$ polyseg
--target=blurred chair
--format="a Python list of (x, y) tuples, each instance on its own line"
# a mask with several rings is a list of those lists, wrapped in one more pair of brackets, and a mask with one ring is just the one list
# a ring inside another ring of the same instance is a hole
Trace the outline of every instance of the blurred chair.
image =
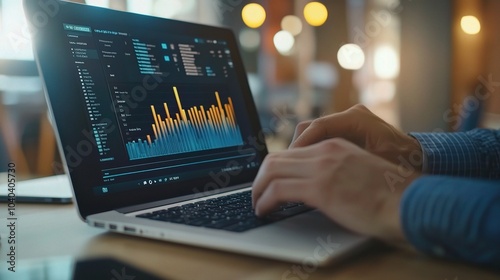
[[(55, 139), (46, 114), (46, 108), (42, 94), (42, 89), (41, 82), (38, 77), (38, 73), (35, 61), (13, 60), (0, 60), (0, 129), (2, 141), (5, 147), (9, 160), (14, 161), (17, 167), (17, 171), (22, 174), (28, 174), (33, 173), (44, 176), (52, 174), (51, 165), (46, 163), (54, 160), (55, 146)], [(26, 121), (23, 121), (22, 115), (29, 115), (31, 119), (35, 119), (38, 123), (39, 128), (37, 137), (38, 139), (38, 145), (34, 152), (36, 152), (36, 163), (30, 166), (27, 155), (22, 146), (22, 136), (26, 131)]]

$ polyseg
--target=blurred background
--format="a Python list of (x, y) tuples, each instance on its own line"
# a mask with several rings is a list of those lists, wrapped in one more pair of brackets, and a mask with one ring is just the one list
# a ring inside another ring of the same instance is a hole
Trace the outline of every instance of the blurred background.
[[(77, 2), (114, 9), (187, 21), (227, 27), (234, 31), (238, 39), (254, 97), (271, 151), (287, 148), (297, 122), (345, 110), (357, 103), (364, 104), (383, 119), (405, 131), (464, 131), (479, 127), (500, 128), (500, 34), (497, 30), (500, 25), (500, 0), (325, 0), (321, 1), (297, 0), (86, 0)], [(41, 84), (33, 58), (30, 37), (24, 17), (21, 0), (0, 0), (0, 172), (5, 171), (9, 161), (15, 161), (20, 176), (26, 178), (46, 176), (63, 172), (49, 120)]]

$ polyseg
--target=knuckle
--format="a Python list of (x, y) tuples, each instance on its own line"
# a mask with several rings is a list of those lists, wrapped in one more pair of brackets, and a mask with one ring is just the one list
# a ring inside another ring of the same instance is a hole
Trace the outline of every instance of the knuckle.
[(344, 165), (349, 165), (357, 162), (357, 161), (359, 154), (355, 150), (349, 149), (345, 149), (340, 153), (339, 154), (339, 158)]
[(367, 107), (365, 105), (361, 104), (357, 104), (352, 107), (351, 108), (355, 110), (362, 111), (369, 111)]
[(331, 155), (324, 155), (319, 158), (316, 163), (318, 166), (319, 167), (332, 166), (335, 162), (335, 158)]
[(302, 131), (303, 130), (310, 126), (313, 121), (303, 121), (299, 123), (298, 123), (296, 127), (296, 130)]
[(286, 191), (286, 185), (285, 185), (279, 180), (273, 180), (269, 185), (269, 191), (271, 196), (275, 198), (281, 197)]
[(278, 166), (279, 162), (279, 156), (276, 154), (268, 154), (263, 163), (263, 169), (266, 170), (267, 173), (270, 173)]
[(280, 160), (283, 156), (283, 152), (273, 152), (275, 153), (268, 154), (265, 159), (267, 161), (271, 163), (275, 163)]
[(343, 138), (336, 138), (335, 140), (337, 145), (343, 149), (347, 149), (349, 146), (353, 145), (352, 142), (349, 141)]
[(321, 150), (325, 151), (325, 152), (329, 153), (337, 151), (343, 146), (343, 141), (345, 140), (338, 138), (335, 138), (331, 139), (321, 142), (319, 146), (320, 146)]
[(318, 126), (321, 127), (327, 124), (328, 120), (327, 117), (321, 117), (316, 119), (311, 122), (311, 126), (316, 126), (314, 127)]
[(270, 153), (266, 156), (265, 160), (277, 160), (275, 159), (279, 156), (278, 155), (277, 153)]

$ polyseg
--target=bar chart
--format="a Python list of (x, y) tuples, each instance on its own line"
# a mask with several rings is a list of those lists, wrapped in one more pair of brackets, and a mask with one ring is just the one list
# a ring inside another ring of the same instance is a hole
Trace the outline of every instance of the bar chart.
[(240, 128), (237, 123), (233, 103), (230, 97), (227, 98), (227, 103), (222, 104), (219, 92), (214, 91), (215, 103), (206, 107), (202, 105), (192, 107), (184, 110), (178, 90), (176, 86), (172, 87), (178, 111), (172, 114), (166, 101), (161, 109), (166, 114), (162, 117), (155, 105), (150, 106), (152, 118), (151, 129), (152, 133), (145, 135), (144, 139), (128, 142), (126, 146), (130, 160), (134, 160), (162, 156), (236, 146), (243, 144)]

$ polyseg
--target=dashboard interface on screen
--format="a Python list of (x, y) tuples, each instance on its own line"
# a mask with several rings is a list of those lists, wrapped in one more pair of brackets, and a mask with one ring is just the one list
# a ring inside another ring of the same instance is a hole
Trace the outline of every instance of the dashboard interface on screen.
[(257, 169), (261, 160), (254, 149), (246, 149), (253, 143), (248, 143), (254, 133), (233, 60), (234, 56), (227, 41), (206, 36), (192, 36), (167, 32), (137, 32), (67, 21), (62, 23), (65, 47), (71, 60), (71, 76), (78, 82), (79, 102), (83, 106), (88, 130), (83, 132), (89, 140), (78, 146), (65, 148), (66, 158), (70, 166), (87, 152), (97, 153), (100, 173), (99, 184), (92, 187), (94, 195), (102, 196), (127, 190), (163, 185), (210, 176), (223, 172), (235, 174), (247, 169)]

